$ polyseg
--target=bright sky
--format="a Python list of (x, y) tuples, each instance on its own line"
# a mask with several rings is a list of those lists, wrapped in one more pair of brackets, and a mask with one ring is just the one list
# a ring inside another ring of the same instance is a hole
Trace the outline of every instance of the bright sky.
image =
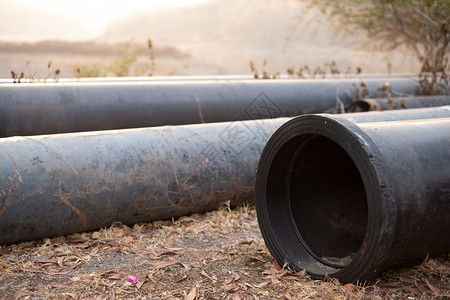
[(45, 12), (77, 19), (82, 19), (85, 26), (94, 34), (100, 34), (107, 24), (118, 18), (126, 17), (128, 15), (145, 11), (153, 11), (166, 9), (179, 6), (186, 6), (203, 3), (209, 0), (118, 0), (30, 0), (3, 0), (3, 2), (7, 2), (26, 7), (39, 10)]

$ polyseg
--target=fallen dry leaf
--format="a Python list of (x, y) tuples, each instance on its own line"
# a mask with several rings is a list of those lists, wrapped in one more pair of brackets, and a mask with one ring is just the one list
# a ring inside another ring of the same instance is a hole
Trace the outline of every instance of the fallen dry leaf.
[(70, 285), (68, 284), (53, 284), (52, 287), (55, 288), (66, 288)]
[(90, 247), (94, 245), (89, 243), (87, 241), (86, 243), (74, 245), (73, 247), (78, 248), (85, 249)]
[(256, 262), (260, 261), (262, 261), (256, 258), (252, 258), (248, 259), (245, 263), (245, 265), (249, 265)]
[(122, 278), (122, 274), (120, 273), (116, 273), (118, 274), (112, 275), (107, 277), (107, 279), (116, 280), (118, 280)]
[(224, 285), (227, 285), (231, 283), (232, 281), (233, 283), (233, 278), (230, 276), (227, 281), (224, 282)]
[(218, 250), (219, 253), (223, 253), (223, 254), (227, 255), (229, 261), (231, 261), (231, 254), (229, 252), (222, 250)]
[(63, 267), (63, 263), (65, 259), (65, 256), (59, 256), (57, 259), (57, 264), (60, 265), (58, 266), (62, 268)]
[(241, 298), (241, 294), (239, 293), (235, 293), (232, 298), (232, 300), (240, 300)]
[(431, 290), (432, 290), (435, 296), (438, 297), (441, 293), (440, 289), (439, 289), (436, 287), (430, 284), (430, 283), (426, 278), (425, 281), (426, 283), (430, 289)]
[(263, 270), (262, 273), (264, 275), (273, 275), (274, 274), (273, 270), (267, 269), (265, 270)]
[(163, 261), (151, 263), (149, 264), (156, 268), (161, 268), (172, 265), (177, 264), (178, 262), (174, 260), (170, 261)]
[(30, 291), (24, 290), (20, 290), (16, 292), (15, 292), (13, 296), (13, 300), (17, 300), (21, 298), (22, 297), (24, 297), (36, 295), (36, 293)]
[(36, 242), (21, 242), (23, 243), (19, 243), (17, 246), (17, 247), (22, 248), (32, 248), (36, 247)]
[(274, 267), (277, 272), (281, 272), (282, 270), (282, 269), (278, 263), (275, 259), (273, 259), (273, 263)]
[(167, 248), (163, 248), (169, 251), (171, 251), (183, 253), (188, 250), (185, 248), (173, 247), (169, 247)]
[(411, 286), (404, 286), (404, 288), (414, 295), (417, 296), (421, 294)]
[(54, 256), (53, 252), (52, 254), (46, 255), (38, 258), (34, 260), (34, 261), (42, 263), (46, 262)]
[(240, 277), (236, 272), (232, 272), (232, 274), (234, 281), (236, 281), (240, 279)]
[(415, 282), (416, 281), (410, 278), (402, 277), (401, 275), (400, 279), (403, 283), (414, 284)]
[(120, 242), (120, 244), (125, 245), (127, 245), (133, 242), (134, 241), (133, 237), (125, 237), (127, 238), (123, 238)]
[(358, 289), (357, 286), (351, 283), (348, 283), (344, 285), (344, 288), (349, 291), (351, 292), (355, 292), (359, 290)]
[(239, 235), (235, 233), (229, 233), (231, 234), (221, 235), (219, 236), (227, 239), (235, 239), (239, 237)]
[(44, 264), (58, 264), (58, 260), (56, 258), (54, 259), (50, 259), (40, 260), (39, 263)]
[(279, 278), (282, 280), (297, 280), (298, 278), (297, 276), (289, 275), (283, 275)]
[(188, 264), (180, 263), (185, 269), (187, 271), (191, 270), (190, 269), (190, 266)]
[(139, 282), (136, 284), (137, 289), (139, 290), (146, 281), (144, 280)]
[(276, 284), (280, 283), (280, 280), (277, 279), (276, 276), (271, 276), (270, 279), (272, 283), (272, 284), (276, 285)]
[(196, 287), (193, 287), (190, 292), (184, 299), (185, 300), (194, 300), (197, 296), (197, 291)]
[(78, 300), (79, 298), (79, 293), (74, 292), (72, 293), (68, 293), (67, 295), (71, 297), (75, 300)]
[(159, 254), (157, 253), (155, 248), (153, 248), (148, 251), (150, 252), (154, 255), (152, 256), (159, 256)]
[(424, 290), (426, 290), (424, 285), (419, 282), (418, 283), (417, 281), (416, 286), (422, 293), (426, 291)]
[(213, 282), (215, 282), (215, 280), (208, 275), (203, 269), (200, 273), (202, 275), (206, 277), (212, 281)]
[(283, 295), (286, 299), (291, 300), (293, 300), (291, 296), (287, 290), (286, 289), (283, 293)]

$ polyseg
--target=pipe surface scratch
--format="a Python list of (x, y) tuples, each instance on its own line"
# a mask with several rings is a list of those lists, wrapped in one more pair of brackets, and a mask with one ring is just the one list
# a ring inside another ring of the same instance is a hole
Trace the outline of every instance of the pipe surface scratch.
[(200, 102), (197, 94), (194, 96), (196, 97), (196, 101), (198, 105), (199, 116), (201, 123), (205, 123), (201, 108)]
[(3, 208), (1, 209), (0, 214), (1, 215), (2, 215), (8, 206), (13, 197), (15, 190), (20, 182), (23, 183), (22, 178), (16, 166), (14, 159), (9, 155), (8, 155), (12, 162), (15, 170), (18, 175), (18, 179), (17, 179), (15, 184), (11, 191), (10, 195), (7, 200)]
[(68, 207), (69, 206), (81, 219), (83, 224), (83, 230), (87, 230), (87, 222), (85, 217), (81, 211), (79, 210), (68, 200), (69, 196), (65, 196), (61, 194), (59, 195), (54, 195), (64, 201)]

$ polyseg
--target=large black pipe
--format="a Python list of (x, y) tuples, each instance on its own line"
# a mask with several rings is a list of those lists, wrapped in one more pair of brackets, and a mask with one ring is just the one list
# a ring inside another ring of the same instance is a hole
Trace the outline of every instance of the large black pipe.
[(306, 269), (313, 278), (321, 279), (327, 276), (334, 277), (345, 283), (370, 279), (383, 269), (421, 260), (427, 256), (446, 252), (450, 250), (450, 138), (450, 118), (393, 122), (363, 123), (356, 124), (340, 116), (312, 115), (295, 118), (282, 125), (272, 136), (263, 150), (256, 175), (256, 205), (259, 224), (267, 247), (279, 263), (295, 270)]
[[(352, 102), (355, 88), (360, 87), (361, 79), (350, 80), (311, 80), (307, 81), (277, 80), (226, 81), (152, 82), (83, 83), (6, 84), (0, 86), (0, 137), (89, 131), (203, 123), (287, 117), (291, 117), (307, 113), (320, 113), (336, 107), (339, 101), (344, 107)], [(417, 81), (409, 79), (391, 79), (390, 86), (398, 93), (414, 93), (418, 85)], [(364, 81), (372, 98), (382, 94), (377, 88), (385, 85), (386, 81), (382, 79)]]
[(97, 229), (108, 226), (117, 221), (127, 224), (175, 217), (218, 208), (221, 203), (229, 200), (233, 204), (253, 201), (254, 175), (258, 158), (267, 139), (286, 119), (267, 120), (139, 129), (28, 137), (14, 137), (0, 139), (0, 245)]
[[(284, 118), (279, 119), (165, 127), (28, 137), (15, 137), (0, 139), (0, 244), (31, 240), (106, 227), (117, 221), (127, 224), (174, 217), (216, 208), (223, 202), (230, 200), (232, 204), (253, 202), (255, 171), (260, 154), (270, 135), (281, 125), (290, 119)], [(348, 118), (358, 118), (358, 122), (371, 121), (376, 117), (369, 113), (341, 115)], [(433, 112), (427, 111), (422, 116), (450, 116), (450, 109)], [(385, 119), (408, 118), (407, 110), (401, 115), (386, 114)]]
[(448, 105), (450, 105), (450, 95), (446, 95), (442, 96), (426, 96), (404, 97), (398, 97), (390, 99), (386, 98), (378, 99), (371, 99), (369, 98), (356, 101), (350, 105), (349, 110), (350, 112), (355, 111), (361, 112), (374, 111), (379, 111), (399, 109), (408, 109), (415, 108), (434, 107)]

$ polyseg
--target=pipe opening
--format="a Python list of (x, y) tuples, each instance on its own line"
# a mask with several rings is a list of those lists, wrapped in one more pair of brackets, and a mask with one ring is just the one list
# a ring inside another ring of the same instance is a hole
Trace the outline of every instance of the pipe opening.
[(372, 107), (372, 106), (369, 102), (361, 100), (360, 101), (356, 101), (351, 104), (348, 109), (348, 112), (367, 112), (372, 110), (376, 107)]
[(335, 268), (342, 268), (348, 265), (356, 254), (363, 243), (367, 228), (368, 216), (368, 209), (365, 189), (363, 181), (355, 164), (345, 150), (332, 140), (318, 135), (312, 135), (302, 141), (291, 160), (286, 182), (291, 220), (297, 237), (304, 248), (311, 256), (324, 265)]

